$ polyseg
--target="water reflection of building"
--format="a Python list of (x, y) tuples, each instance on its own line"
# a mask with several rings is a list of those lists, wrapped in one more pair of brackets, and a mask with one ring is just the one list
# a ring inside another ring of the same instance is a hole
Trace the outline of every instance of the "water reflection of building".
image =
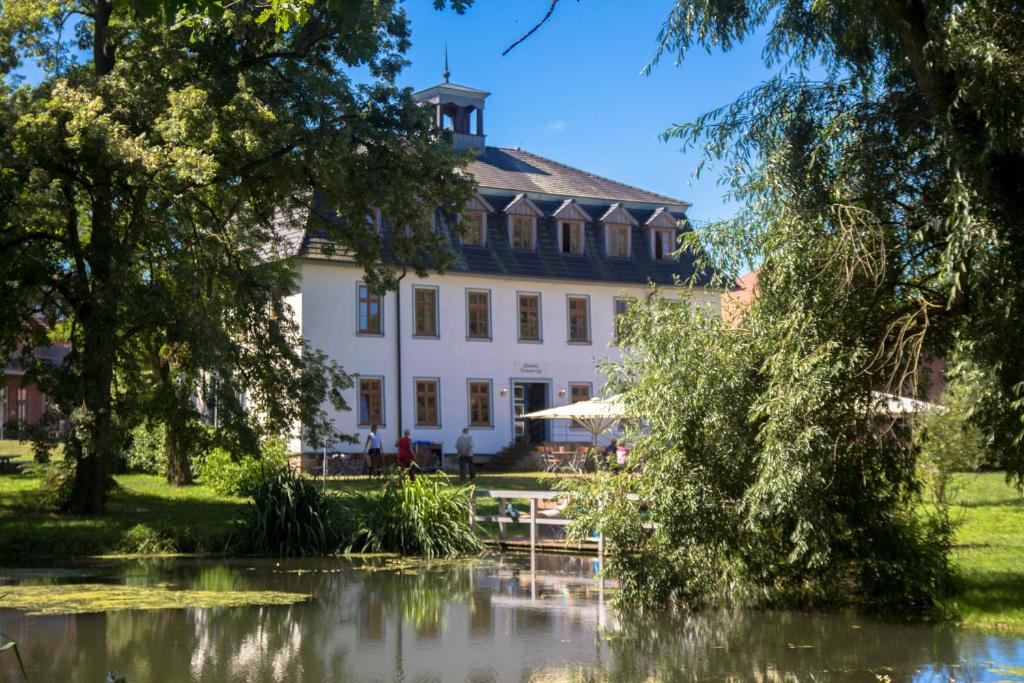
[[(111, 669), (131, 681), (202, 681), (258, 683), (273, 681), (421, 681), (702, 680), (873, 680), (874, 673), (884, 673), (892, 681), (936, 680), (949, 673), (959, 679), (985, 671), (990, 659), (1008, 667), (1024, 667), (1024, 641), (984, 637), (946, 627), (891, 625), (849, 615), (748, 612), (714, 612), (678, 617), (612, 617), (594, 580), (592, 559), (537, 556), (478, 562), (428, 564), (395, 571), (362, 571), (343, 561), (300, 561), (230, 569), (245, 576), (249, 588), (307, 592), (316, 597), (310, 603), (283, 607), (133, 611), (58, 617), (29, 617), (0, 609), (0, 630), (18, 639), (34, 681), (102, 681)], [(191, 574), (179, 565), (174, 573), (152, 573), (153, 582), (172, 579), (192, 588), (203, 584), (201, 571)], [(0, 680), (15, 679), (12, 661), (0, 656)]]

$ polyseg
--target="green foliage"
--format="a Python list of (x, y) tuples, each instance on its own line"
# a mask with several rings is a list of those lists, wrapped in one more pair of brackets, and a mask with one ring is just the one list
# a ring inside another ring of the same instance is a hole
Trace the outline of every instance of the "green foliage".
[(945, 410), (920, 415), (915, 418), (913, 428), (920, 476), (936, 504), (942, 505), (948, 502), (955, 491), (950, 489), (953, 473), (974, 470), (990, 458), (982, 429), (972, 421), (974, 387), (964, 380), (954, 380), (947, 387), (938, 401)]
[(469, 519), (471, 510), (470, 501), (471, 488), (467, 486), (452, 486), (445, 476), (428, 477), (422, 476), (413, 481), (391, 479), (377, 492), (353, 494), (342, 498), (341, 516), (347, 521), (349, 538), (346, 544), (346, 551), (363, 552), (395, 552), (405, 555), (416, 555), (432, 558), (480, 552), (482, 545)]
[[(191, 436), (202, 418), (189, 401), (195, 394), (217, 409), (219, 428), (243, 445), (301, 423), (307, 443), (334, 442), (340, 437), (326, 409), (344, 410), (349, 379), (334, 360), (304, 343), (287, 301), (295, 286), (295, 237), (307, 228), (321, 229), (365, 271), (367, 282), (382, 290), (395, 285), (396, 270), (383, 260), (381, 236), (364, 219), (372, 207), (387, 215), (396, 258), (417, 274), (446, 267), (455, 257), (427, 218), (435, 206), (456, 213), (471, 195), (472, 179), (455, 170), (469, 159), (433, 133), (431, 118), (396, 81), (410, 43), (409, 23), (398, 0), (378, 2), (206, 2), (202, 0), (68, 3), (42, 0), (4, 3), (0, 29), (0, 278), (6, 285), (0, 305), (0, 354), (44, 339), (60, 323), (73, 349), (63, 368), (36, 368), (37, 378), (72, 424), (65, 453), (79, 462), (73, 504), (80, 513), (103, 513), (107, 479), (121, 459), (118, 425), (133, 425), (143, 416), (166, 423), (169, 480), (188, 484)], [(209, 17), (198, 38), (173, 24), (180, 11)], [(30, 84), (7, 77), (27, 59), (39, 66), (41, 78)]]
[(983, 376), (987, 390), (976, 403), (974, 420), (1004, 467), (1024, 481), (1024, 357), (1017, 351), (1024, 308), (1024, 200), (1024, 143), (1019, 123), (1024, 113), (1024, 29), (1024, 17), (1013, 0), (962, 3), (951, 0), (908, 2), (700, 0), (676, 3), (662, 30), (660, 54), (682, 59), (691, 48), (728, 49), (763, 29), (768, 37), (763, 56), (776, 75), (731, 103), (666, 132), (665, 137), (704, 147), (709, 162), (722, 164), (722, 179), (742, 208), (738, 217), (701, 228), (702, 246), (730, 276), (749, 264), (763, 264), (760, 297), (773, 297), (777, 314), (802, 315), (831, 338), (836, 310), (863, 351), (858, 368), (878, 388), (901, 394), (913, 390), (921, 358), (958, 358)]
[(117, 551), (126, 554), (164, 554), (180, 552), (174, 539), (144, 523), (139, 523), (128, 529), (121, 537)]
[(657, 296), (633, 302), (622, 323), (622, 361), (605, 365), (612, 392), (623, 392), (623, 405), (634, 428), (632, 458), (643, 463), (643, 475), (599, 475), (591, 480), (572, 481), (576, 538), (602, 528), (606, 536), (609, 573), (620, 580), (624, 600), (648, 607), (670, 605), (694, 607), (727, 603), (784, 604), (813, 602), (866, 601), (917, 611), (929, 609), (950, 585), (947, 543), (950, 530), (943, 513), (920, 522), (914, 464), (910, 446), (879, 426), (871, 399), (871, 382), (857, 371), (868, 352), (855, 335), (841, 335), (843, 311), (836, 311), (830, 327), (800, 315), (781, 315), (761, 300), (736, 328), (682, 292), (680, 303)]
[(38, 502), (44, 509), (62, 512), (67, 511), (72, 503), (75, 472), (75, 462), (68, 460), (31, 464), (25, 467), (25, 471), (28, 476), (38, 478), (40, 484)]
[(166, 467), (165, 438), (165, 427), (160, 424), (142, 423), (132, 430), (130, 443), (124, 452), (123, 463), (124, 470), (131, 473), (150, 474), (160, 474), (164, 472)]
[(327, 494), (312, 480), (285, 468), (278, 470), (255, 490), (250, 512), (233, 544), (236, 551), (281, 556), (310, 556), (346, 552), (390, 552), (434, 558), (480, 552), (482, 545), (470, 520), (470, 488), (451, 485), (445, 476), (422, 476), (413, 481), (392, 477), (380, 488), (344, 492), (340, 495)]
[(240, 496), (245, 497), (252, 496), (268, 482), (275, 477), (280, 469), (287, 464), (288, 458), (285, 442), (273, 438), (262, 445), (258, 454), (246, 454), (237, 458), (224, 448), (214, 448), (201, 458), (199, 466), (200, 481), (221, 495)]
[(315, 482), (287, 468), (279, 468), (270, 478), (260, 483), (253, 493), (253, 500), (239, 538), (234, 545), (245, 552), (278, 556), (318, 556), (330, 553), (337, 546), (338, 520), (332, 513), (332, 502)]

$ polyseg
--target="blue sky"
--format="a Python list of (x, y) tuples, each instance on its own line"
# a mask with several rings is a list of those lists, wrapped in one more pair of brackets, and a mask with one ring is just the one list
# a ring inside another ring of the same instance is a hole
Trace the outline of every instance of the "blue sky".
[[(442, 82), (444, 48), (448, 47), (452, 82), (489, 91), (485, 124), (488, 145), (516, 147), (626, 183), (691, 202), (690, 217), (699, 221), (731, 217), (736, 208), (725, 201), (715, 168), (707, 169), (699, 180), (692, 177), (702, 156), (699, 149), (682, 154), (678, 142), (661, 142), (657, 136), (672, 124), (690, 121), (703, 112), (729, 102), (770, 75), (760, 60), (763, 33), (728, 53), (693, 50), (679, 67), (667, 58), (647, 77), (641, 73), (655, 51), (657, 33), (674, 0), (561, 0), (552, 18), (527, 40), (502, 58), (501, 52), (536, 23), (548, 9), (551, 0), (477, 0), (465, 15), (433, 9), (433, 0), (406, 0), (404, 6), (412, 22), (412, 47), (406, 56), (410, 61), (399, 82), (418, 90)], [(20, 71), (31, 81), (38, 78), (38, 71), (28, 64)]]
[(692, 178), (701, 156), (698, 149), (682, 154), (678, 142), (660, 142), (658, 135), (673, 123), (687, 122), (706, 110), (725, 104), (769, 76), (759, 57), (764, 37), (756, 38), (728, 53), (694, 50), (678, 68), (671, 59), (665, 60), (647, 77), (640, 73), (656, 49), (656, 35), (673, 2), (669, 0), (561, 0), (549, 22), (503, 58), (500, 53), (544, 15), (550, 0), (477, 0), (465, 15), (435, 11), (430, 0), (409, 0), (404, 4), (412, 23), (411, 65), (401, 74), (400, 83), (418, 89), (440, 83), (445, 43), (448, 47), (452, 82), (490, 91), (484, 120), (488, 144), (522, 149), (607, 177), (691, 202), (690, 218), (706, 220), (730, 217), (736, 208), (723, 201), (724, 189), (716, 185), (717, 169), (706, 170), (700, 181)]

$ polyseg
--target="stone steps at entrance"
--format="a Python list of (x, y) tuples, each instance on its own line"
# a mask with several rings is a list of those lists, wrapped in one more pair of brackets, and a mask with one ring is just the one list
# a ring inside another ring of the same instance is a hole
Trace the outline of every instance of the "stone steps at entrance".
[(485, 466), (485, 470), (499, 472), (530, 471), (540, 469), (540, 460), (534, 444), (524, 443), (511, 443), (490, 459)]

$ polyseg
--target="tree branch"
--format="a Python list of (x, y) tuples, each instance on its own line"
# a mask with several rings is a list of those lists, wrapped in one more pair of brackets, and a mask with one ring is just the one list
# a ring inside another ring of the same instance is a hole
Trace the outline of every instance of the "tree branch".
[(546, 13), (539, 22), (502, 52), (502, 56), (506, 56), (510, 51), (523, 42), (539, 29), (552, 15), (555, 8), (559, 1), (560, 0), (552, 0)]

